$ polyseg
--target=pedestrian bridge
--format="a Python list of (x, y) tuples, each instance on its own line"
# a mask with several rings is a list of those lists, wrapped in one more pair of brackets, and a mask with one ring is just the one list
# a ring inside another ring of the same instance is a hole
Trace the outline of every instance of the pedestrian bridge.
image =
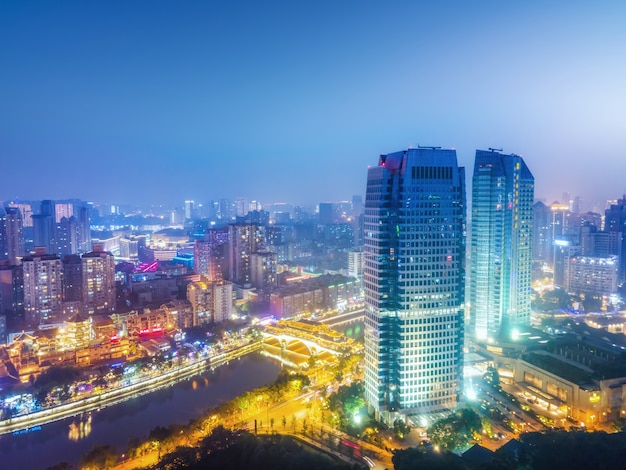
[(352, 340), (324, 325), (314, 322), (280, 321), (273, 325), (266, 326), (262, 332), (264, 344), (306, 356), (335, 356), (351, 349), (354, 344)]

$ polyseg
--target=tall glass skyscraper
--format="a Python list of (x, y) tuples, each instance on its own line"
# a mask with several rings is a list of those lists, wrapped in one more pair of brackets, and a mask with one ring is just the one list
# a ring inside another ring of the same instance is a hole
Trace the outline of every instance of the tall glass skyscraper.
[(364, 283), (366, 303), (365, 325), (365, 398), (380, 420), (391, 422), (397, 417), (454, 408), (462, 388), (462, 368), (465, 241), (465, 169), (457, 165), (456, 151), (437, 148), (417, 148), (380, 156), (378, 165), (368, 170), (364, 223)]
[(530, 299), (532, 264), (532, 245), (534, 190), (534, 178), (522, 158), (516, 155), (504, 155), (495, 151), (477, 150), (473, 175), (472, 200), (472, 216), (470, 266), (470, 322), (472, 335), (478, 342), (514, 334), (514, 325), (528, 325), (530, 321)]

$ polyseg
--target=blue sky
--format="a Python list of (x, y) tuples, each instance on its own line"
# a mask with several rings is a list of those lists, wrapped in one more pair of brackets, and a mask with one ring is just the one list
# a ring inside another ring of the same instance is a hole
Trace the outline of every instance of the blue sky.
[(582, 196), (590, 210), (593, 202), (620, 197), (626, 189), (626, 2), (504, 2), (500, 1), (384, 2), (350, 1), (283, 2), (221, 1), (15, 1), (0, 2), (0, 199), (81, 198), (98, 202), (179, 203), (188, 198), (203, 201), (223, 197), (245, 197), (265, 202), (312, 203), (345, 199), (364, 192), (367, 166), (376, 164), (378, 155), (417, 145), (434, 145), (457, 149), (459, 160), (471, 174), (475, 148), (497, 147), (523, 156), (536, 179), (536, 196), (552, 201), (566, 191)]

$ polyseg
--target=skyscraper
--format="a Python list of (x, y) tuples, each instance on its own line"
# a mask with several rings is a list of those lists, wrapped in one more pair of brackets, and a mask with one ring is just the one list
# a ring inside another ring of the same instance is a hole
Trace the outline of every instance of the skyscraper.
[(534, 190), (534, 178), (522, 158), (516, 155), (506, 155), (493, 151), (477, 150), (473, 176), (472, 199), (472, 217), (470, 295), (470, 321), (472, 333), (475, 339), (482, 341), (510, 333), (514, 325), (528, 325), (530, 321), (530, 300), (532, 265), (532, 245)]
[(397, 417), (453, 408), (456, 404), (462, 387), (462, 363), (465, 242), (465, 170), (457, 165), (456, 151), (437, 148), (417, 148), (380, 156), (378, 165), (368, 170), (364, 219), (365, 353), (365, 399), (378, 417), (390, 423)]

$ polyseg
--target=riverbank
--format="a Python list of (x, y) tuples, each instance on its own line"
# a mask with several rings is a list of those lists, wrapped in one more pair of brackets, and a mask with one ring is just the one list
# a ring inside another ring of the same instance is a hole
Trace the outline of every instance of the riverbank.
[(214, 356), (207, 359), (201, 359), (189, 364), (160, 373), (156, 376), (144, 378), (140, 381), (96, 394), (90, 395), (75, 401), (70, 402), (0, 421), (0, 435), (10, 433), (17, 433), (53, 422), (114, 405), (172, 385), (202, 372), (209, 368), (213, 369), (251, 353), (258, 351), (261, 347), (261, 342), (254, 342)]
[(77, 468), (81, 457), (95, 446), (109, 446), (119, 451), (119, 458), (129, 448), (144, 440), (155, 427), (184, 426), (201, 417), (209, 409), (214, 408), (254, 389), (269, 384), (277, 378), (281, 368), (280, 364), (256, 353), (252, 353), (214, 369), (209, 368), (197, 375), (155, 391), (91, 413), (88, 418), (84, 415), (55, 422), (42, 426), (40, 430), (21, 434), (6, 434), (0, 437), (0, 470), (14, 470), (18, 468), (41, 469), (65, 461)]

